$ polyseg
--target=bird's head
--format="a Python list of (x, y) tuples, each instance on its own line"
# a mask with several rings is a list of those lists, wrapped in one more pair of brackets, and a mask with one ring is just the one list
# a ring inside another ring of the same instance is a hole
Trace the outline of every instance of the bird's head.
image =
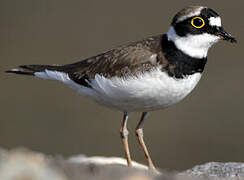
[(233, 43), (238, 41), (230, 34), (226, 32), (222, 26), (220, 16), (213, 10), (209, 8), (200, 6), (191, 6), (181, 10), (181, 11), (176, 14), (167, 33), (168, 39), (174, 42), (177, 48), (181, 50), (185, 53), (193, 57), (199, 58), (203, 58), (207, 56), (208, 49), (214, 44), (220, 40), (225, 40)]

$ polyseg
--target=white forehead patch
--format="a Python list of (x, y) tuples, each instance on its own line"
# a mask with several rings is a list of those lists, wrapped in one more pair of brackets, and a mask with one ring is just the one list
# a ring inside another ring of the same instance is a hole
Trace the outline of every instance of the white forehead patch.
[(219, 17), (210, 17), (209, 20), (209, 24), (212, 26), (216, 26), (221, 27), (221, 18)]

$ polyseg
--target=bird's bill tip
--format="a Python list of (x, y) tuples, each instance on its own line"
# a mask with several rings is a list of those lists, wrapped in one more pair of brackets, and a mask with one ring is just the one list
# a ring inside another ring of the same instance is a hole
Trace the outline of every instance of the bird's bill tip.
[(227, 32), (221, 27), (220, 29), (219, 27), (216, 35), (220, 37), (220, 39), (231, 42), (232, 43), (237, 43), (237, 42), (236, 38), (231, 35), (231, 34)]

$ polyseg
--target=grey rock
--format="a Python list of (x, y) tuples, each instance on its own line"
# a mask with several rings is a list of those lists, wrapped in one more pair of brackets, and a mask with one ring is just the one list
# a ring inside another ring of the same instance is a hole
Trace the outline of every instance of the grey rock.
[(189, 174), (196, 177), (210, 177), (227, 178), (232, 179), (243, 178), (244, 180), (244, 163), (229, 162), (227, 163), (214, 162), (210, 162), (202, 165), (198, 165), (184, 172), (187, 174)]
[(120, 158), (92, 157), (87, 157), (84, 155), (79, 155), (66, 159), (60, 156), (56, 157), (45, 155), (41, 153), (34, 152), (24, 149), (17, 149), (8, 151), (0, 148), (0, 180), (210, 180), (221, 179), (219, 180), (228, 179), (244, 179), (244, 163), (219, 163), (213, 162), (195, 166), (191, 169), (181, 172), (167, 172), (161, 171), (161, 174), (156, 174), (147, 170), (146, 166), (138, 163), (134, 162), (134, 168), (128, 168), (124, 159)]

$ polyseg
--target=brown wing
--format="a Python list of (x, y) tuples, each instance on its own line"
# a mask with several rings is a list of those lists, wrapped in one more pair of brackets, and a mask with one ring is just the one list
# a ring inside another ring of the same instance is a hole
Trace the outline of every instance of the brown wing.
[(36, 72), (41, 72), (46, 70), (57, 71), (68, 73), (69, 77), (74, 81), (84, 86), (90, 87), (89, 82), (92, 79), (94, 79), (95, 75), (98, 74), (108, 78), (116, 76), (118, 77), (134, 75), (148, 71), (155, 67), (159, 64), (164, 64), (161, 46), (161, 35), (148, 38), (141, 41), (135, 42), (125, 46), (120, 47), (87, 59), (71, 64), (61, 66), (55, 65), (23, 65), (18, 67), (18, 68), (7, 71), (8, 73), (12, 73), (28, 75), (35, 75)]
[(88, 81), (94, 78), (97, 73), (105, 77), (111, 77), (115, 76), (119, 77), (124, 76), (134, 75), (139, 72), (143, 72), (148, 71), (154, 67), (158, 65), (158, 52), (160, 48), (160, 41), (158, 35), (157, 37), (153, 37), (137, 42), (133, 43), (129, 45), (120, 47), (90, 58), (84, 60), (73, 64), (63, 66), (63, 71), (67, 72), (70, 78), (76, 82), (80, 84), (85, 86), (89, 86)]

